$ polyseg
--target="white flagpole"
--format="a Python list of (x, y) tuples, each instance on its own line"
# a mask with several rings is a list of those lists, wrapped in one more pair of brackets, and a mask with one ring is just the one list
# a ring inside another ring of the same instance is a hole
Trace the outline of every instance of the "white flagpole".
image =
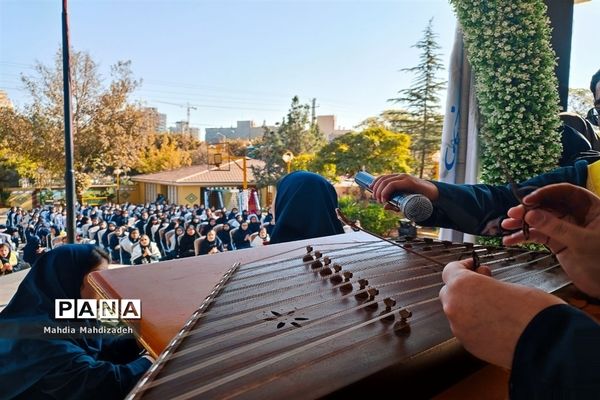
[[(450, 59), (448, 84), (446, 104), (446, 111), (444, 119), (442, 137), (439, 171), (440, 175), (439, 181), (447, 183), (461, 183), (465, 177), (460, 174), (465, 170), (459, 171), (459, 164), (465, 160), (461, 158), (461, 146), (464, 142), (464, 138), (461, 135), (463, 128), (461, 123), (464, 119), (463, 114), (468, 111), (463, 109), (464, 99), (469, 93), (463, 93), (465, 88), (463, 84), (464, 80), (464, 69), (465, 58), (463, 45), (462, 32), (457, 23), (454, 43)], [(462, 233), (447, 229), (441, 229), (439, 236), (441, 240), (449, 240), (459, 242), (463, 240)]]

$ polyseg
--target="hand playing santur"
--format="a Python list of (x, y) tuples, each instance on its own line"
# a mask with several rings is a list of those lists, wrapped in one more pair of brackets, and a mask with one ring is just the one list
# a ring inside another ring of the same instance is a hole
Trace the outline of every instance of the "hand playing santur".
[[(600, 297), (600, 269), (597, 262), (600, 257), (600, 198), (586, 189), (565, 183), (543, 186), (522, 199), (529, 211), (522, 205), (511, 208), (508, 212), (509, 217), (502, 222), (502, 227), (509, 230), (520, 229), (524, 220), (530, 225), (529, 242), (544, 244), (556, 255), (563, 268), (578, 288), (593, 297)], [(521, 230), (503, 238), (503, 244), (508, 245), (513, 245), (527, 241)]]
[(536, 289), (516, 284), (502, 282), (490, 277), (489, 269), (485, 266), (478, 267), (477, 272), (472, 271), (473, 259), (449, 263), (444, 269), (442, 277), (445, 285), (441, 290), (439, 296), (453, 333), (466, 349), (478, 358), (505, 368), (511, 368), (514, 352), (519, 338), (534, 316), (551, 305), (564, 303), (559, 298)]

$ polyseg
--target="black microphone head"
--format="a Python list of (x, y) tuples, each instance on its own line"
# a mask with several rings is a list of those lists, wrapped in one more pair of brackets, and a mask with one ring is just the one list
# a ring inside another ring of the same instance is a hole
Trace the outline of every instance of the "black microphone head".
[(402, 200), (402, 206), (401, 208), (406, 218), (418, 223), (426, 220), (432, 216), (433, 210), (433, 206), (430, 200), (426, 197), (420, 194), (412, 194), (405, 196)]

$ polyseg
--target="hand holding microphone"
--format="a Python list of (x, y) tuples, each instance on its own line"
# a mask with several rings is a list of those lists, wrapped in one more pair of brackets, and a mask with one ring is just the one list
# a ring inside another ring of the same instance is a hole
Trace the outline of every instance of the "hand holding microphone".
[(376, 178), (366, 172), (358, 172), (354, 180), (362, 187), (372, 192), (373, 196), (378, 202), (386, 204), (385, 209), (396, 209), (402, 211), (407, 218), (416, 222), (421, 222), (427, 219), (432, 215), (433, 209), (431, 202), (437, 199), (439, 195), (437, 187), (432, 183), (423, 179), (419, 179), (407, 174), (398, 174), (384, 175)]

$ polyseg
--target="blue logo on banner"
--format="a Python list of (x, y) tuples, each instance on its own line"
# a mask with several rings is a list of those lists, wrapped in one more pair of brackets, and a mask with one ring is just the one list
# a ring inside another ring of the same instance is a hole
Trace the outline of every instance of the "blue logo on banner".
[(454, 167), (456, 162), (459, 143), (460, 143), (459, 130), (460, 117), (460, 113), (455, 106), (451, 106), (451, 113), (455, 113), (455, 115), (453, 130), (453, 137), (451, 145), (447, 145), (444, 154), (444, 159), (445, 167), (447, 171), (451, 171)]

